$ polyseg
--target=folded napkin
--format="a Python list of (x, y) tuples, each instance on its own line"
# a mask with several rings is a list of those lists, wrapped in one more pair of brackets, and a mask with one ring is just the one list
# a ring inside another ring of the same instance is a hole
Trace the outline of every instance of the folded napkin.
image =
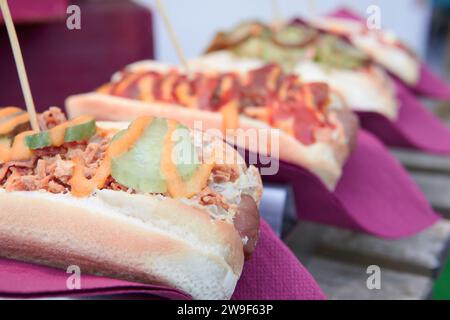
[(421, 62), (420, 78), (419, 82), (411, 88), (417, 94), (426, 96), (432, 98), (444, 100), (450, 100), (450, 86), (447, 81), (444, 80), (433, 72), (426, 64), (422, 63)]
[(450, 128), (431, 113), (426, 107), (422, 105), (406, 86), (395, 79), (396, 92), (400, 107), (397, 120), (393, 122), (382, 115), (374, 112), (358, 112), (362, 126), (373, 133), (387, 145), (421, 150), (427, 152), (438, 154), (450, 154)]
[[(433, 98), (441, 99), (446, 100), (450, 100), (450, 85), (444, 80), (437, 75), (433, 73), (429, 67), (421, 61), (420, 72), (420, 78), (418, 83), (410, 87), (415, 93)], [(342, 18), (352, 20), (363, 21), (362, 17), (353, 11), (346, 8), (341, 8), (329, 14), (329, 16), (338, 18)]]
[[(66, 282), (69, 275), (62, 270), (10, 260), (0, 259), (0, 297), (17, 298), (37, 298), (93, 296), (119, 294), (146, 294), (149, 298), (164, 299), (191, 299), (188, 295), (177, 290), (161, 286), (135, 283), (120, 280), (81, 274), (81, 289), (73, 290), (67, 289)], [(262, 220), (261, 229), (261, 239), (252, 259), (245, 264), (243, 274), (232, 299), (324, 299), (325, 297), (321, 290), (308, 272), (298, 261), (289, 250), (278, 238), (268, 225)]]
[(328, 191), (321, 181), (310, 172), (300, 167), (281, 162), (278, 174), (273, 176), (264, 176), (263, 180), (278, 183), (292, 184), (296, 207), (299, 218), (319, 223), (341, 227), (371, 234), (381, 238), (394, 239), (413, 235), (430, 226), (438, 220), (439, 216), (433, 212), (425, 197), (402, 166), (376, 138), (364, 130), (360, 130), (356, 148), (344, 167), (343, 174), (334, 192)]

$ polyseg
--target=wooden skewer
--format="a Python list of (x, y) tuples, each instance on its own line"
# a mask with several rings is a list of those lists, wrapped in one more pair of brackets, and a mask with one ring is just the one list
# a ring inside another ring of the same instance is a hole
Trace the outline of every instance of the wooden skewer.
[(188, 76), (191, 75), (191, 74), (186, 57), (183, 51), (177, 36), (172, 25), (161, 0), (156, 0), (156, 6), (163, 20), (165, 26), (169, 34), (172, 43), (176, 51), (178, 58), (185, 69)]
[(15, 61), (20, 81), (21, 86), (30, 120), (31, 126), (34, 131), (38, 132), (40, 131), (33, 99), (32, 96), (25, 67), (22, 54), (18, 40), (17, 35), (8, 5), (7, 0), (0, 0), (0, 6), (9, 37)]

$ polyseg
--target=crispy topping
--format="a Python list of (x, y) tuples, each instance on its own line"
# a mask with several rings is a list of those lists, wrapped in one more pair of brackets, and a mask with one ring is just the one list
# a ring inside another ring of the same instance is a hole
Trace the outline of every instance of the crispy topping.
[(213, 168), (212, 172), (213, 176), (213, 181), (216, 183), (235, 182), (239, 177), (239, 172), (236, 166), (222, 164), (218, 164)]
[[(133, 190), (119, 182), (111, 174), (111, 157), (127, 152), (139, 138), (152, 119), (151, 117), (144, 117), (136, 120), (125, 133), (111, 142), (112, 134), (107, 134), (103, 131), (98, 131), (96, 135), (86, 141), (66, 142), (58, 146), (52, 146), (36, 149), (26, 158), (22, 160), (9, 160), (0, 165), (0, 186), (8, 191), (35, 191), (42, 190), (53, 193), (71, 193), (76, 196), (86, 196), (90, 194), (97, 188), (128, 192), (139, 192), (139, 190)], [(215, 205), (228, 211), (232, 205), (227, 204), (226, 199), (218, 193), (206, 186), (209, 180), (218, 183), (235, 182), (239, 176), (239, 169), (235, 166), (215, 164), (201, 164), (196, 172), (187, 180), (183, 179), (171, 158), (171, 151), (174, 145), (170, 135), (177, 127), (177, 122), (169, 121), (169, 129), (164, 138), (165, 146), (161, 163), (161, 169), (167, 178), (168, 189), (165, 195), (173, 197), (188, 197), (196, 196), (197, 201), (203, 205)], [(53, 108), (44, 114), (40, 115), (41, 127), (51, 130), (64, 123), (65, 117), (59, 110)]]
[(39, 115), (38, 116), (38, 120), (39, 126), (42, 131), (45, 131), (54, 128), (54, 127), (63, 123), (67, 121), (66, 117), (63, 112), (59, 108), (55, 107), (51, 107), (46, 111)]
[(199, 203), (202, 205), (215, 205), (222, 208), (226, 210), (228, 210), (230, 207), (226, 200), (224, 196), (213, 190), (209, 187), (205, 187), (198, 195), (199, 199)]

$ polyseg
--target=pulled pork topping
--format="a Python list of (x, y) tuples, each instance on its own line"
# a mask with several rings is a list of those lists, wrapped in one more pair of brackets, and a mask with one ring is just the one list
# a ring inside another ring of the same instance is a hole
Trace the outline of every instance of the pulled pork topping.
[(213, 169), (212, 171), (213, 177), (213, 181), (216, 183), (234, 182), (235, 181), (239, 178), (239, 173), (238, 169), (234, 166), (221, 164), (217, 164)]
[(220, 207), (226, 210), (227, 210), (231, 207), (230, 206), (226, 201), (225, 197), (213, 190), (209, 187), (206, 187), (206, 188), (202, 190), (198, 196), (200, 205), (206, 205), (204, 206), (210, 205), (214, 205), (218, 207)]
[[(90, 179), (95, 176), (103, 161), (107, 156), (108, 149), (111, 143), (112, 134), (99, 129), (88, 141), (64, 143), (60, 146), (47, 147), (34, 150), (30, 159), (22, 161), (9, 161), (0, 165), (0, 186), (7, 191), (36, 191), (41, 190), (57, 194), (71, 193), (71, 182), (76, 174), (78, 159), (82, 159), (85, 178)], [(210, 184), (194, 196), (193, 201), (203, 206), (215, 206), (219, 209), (227, 211), (227, 216), (231, 218), (243, 241), (245, 257), (249, 258), (254, 249), (259, 236), (259, 215), (256, 203), (250, 195), (240, 195), (240, 205), (233, 204), (222, 194), (213, 189), (212, 184), (218, 184), (235, 183), (239, 178), (240, 174), (238, 166), (216, 164), (209, 177)], [(38, 120), (42, 130), (48, 130), (67, 121), (64, 115), (59, 108), (52, 108), (40, 115)], [(134, 193), (134, 191), (116, 181), (110, 174), (103, 185), (104, 189)], [(217, 217), (210, 213), (213, 218)]]
[[(34, 150), (31, 159), (24, 161), (10, 161), (0, 165), (0, 186), (9, 191), (32, 191), (43, 190), (53, 193), (70, 193), (70, 181), (74, 171), (74, 158), (83, 158), (85, 177), (89, 179), (93, 177), (101, 163), (111, 142), (111, 136), (101, 131), (92, 137), (88, 141), (65, 143), (59, 147), (48, 147)], [(53, 107), (38, 116), (38, 121), (42, 131), (50, 129), (68, 120), (59, 108)], [(216, 183), (234, 182), (239, 176), (239, 170), (234, 166), (217, 164), (213, 169), (211, 179)], [(224, 197), (207, 186), (198, 196), (199, 203), (203, 205), (215, 205), (228, 211), (230, 206)], [(103, 188), (106, 189), (133, 193), (134, 191), (116, 181), (113, 177), (109, 176)]]
[[(59, 147), (49, 147), (35, 150), (31, 159), (24, 161), (12, 161), (2, 164), (0, 168), (0, 184), (6, 191), (29, 191), (44, 190), (53, 193), (65, 193), (70, 191), (69, 181), (73, 174), (74, 164), (72, 160), (76, 157), (80, 157), (84, 160), (86, 177), (91, 177), (95, 172), (103, 158), (110, 141), (110, 137), (103, 134), (96, 134), (89, 141), (66, 143)], [(41, 130), (48, 130), (68, 120), (59, 108), (53, 107), (47, 111), (38, 115), (38, 120)], [(128, 189), (118, 184), (111, 176), (105, 188), (116, 190), (126, 190)]]

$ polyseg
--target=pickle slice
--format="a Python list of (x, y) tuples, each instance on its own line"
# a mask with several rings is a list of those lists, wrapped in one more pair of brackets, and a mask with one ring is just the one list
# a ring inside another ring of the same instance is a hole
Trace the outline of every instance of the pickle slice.
[(365, 64), (369, 57), (363, 52), (347, 43), (343, 40), (331, 35), (326, 35), (321, 37), (317, 44), (317, 51), (315, 60), (323, 65), (334, 68), (347, 69), (355, 69)]
[(52, 140), (49, 132), (47, 131), (43, 131), (45, 132), (42, 132), (30, 135), (25, 138), (25, 142), (28, 147), (29, 148), (33, 150), (48, 147), (52, 145)]
[[(94, 119), (89, 117), (81, 117), (71, 121), (62, 133), (64, 136), (64, 142), (71, 142), (88, 140), (90, 138), (96, 133), (96, 123)], [(51, 130), (56, 129), (56, 126), (55, 128), (42, 132), (34, 134), (27, 136), (25, 142), (28, 147), (33, 150), (48, 147), (55, 145), (55, 141), (52, 140)]]
[[(163, 193), (167, 192), (167, 180), (161, 170), (161, 159), (164, 146), (164, 142), (168, 129), (168, 124), (166, 119), (154, 118), (145, 130), (142, 135), (129, 151), (112, 159), (111, 174), (117, 182), (136, 191), (146, 193)], [(194, 174), (198, 168), (198, 157), (189, 129), (179, 124), (176, 130), (172, 136), (174, 142), (173, 155), (173, 159), (180, 177), (185, 181), (189, 180)], [(114, 136), (113, 141), (121, 138), (126, 131), (120, 131)]]
[(190, 180), (198, 168), (199, 160), (198, 154), (195, 146), (192, 142), (192, 138), (190, 130), (185, 126), (179, 124), (175, 133), (173, 137), (175, 144), (173, 151), (174, 153), (174, 161), (177, 168), (179, 174), (184, 181)]
[[(166, 119), (154, 118), (148, 127), (144, 131), (142, 135), (132, 148), (127, 152), (117, 157), (112, 158), (111, 174), (117, 182), (127, 187), (141, 192), (150, 193), (164, 193), (167, 189), (167, 185), (165, 179), (160, 170), (160, 164), (165, 135), (166, 135), (168, 128)], [(121, 135), (120, 131), (118, 134)]]
[(245, 41), (251, 37), (259, 37), (259, 36), (267, 33), (267, 27), (261, 23), (256, 21), (252, 21), (248, 22), (245, 22), (239, 25), (232, 31), (228, 33), (228, 46), (235, 46)]
[(285, 47), (298, 48), (303, 47), (309, 44), (316, 39), (318, 35), (317, 31), (310, 28), (305, 27), (297, 25), (289, 25), (274, 33), (272, 39), (275, 43), (281, 46)]
[(96, 123), (94, 119), (92, 119), (82, 123), (71, 126), (69, 126), (66, 130), (64, 140), (66, 142), (71, 142), (87, 140), (93, 136), (96, 132)]

